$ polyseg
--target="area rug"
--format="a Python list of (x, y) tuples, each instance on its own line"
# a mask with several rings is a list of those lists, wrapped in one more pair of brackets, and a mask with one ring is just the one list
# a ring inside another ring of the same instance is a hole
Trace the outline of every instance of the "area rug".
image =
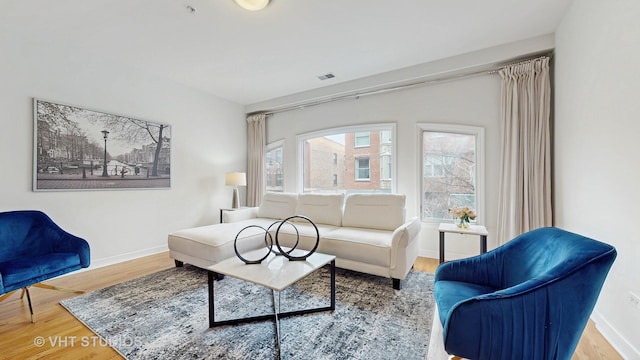
[[(272, 359), (277, 355), (275, 343), (276, 330), (273, 321), (254, 322), (245, 324), (208, 328), (208, 299), (206, 270), (186, 265), (181, 268), (172, 268), (73, 298), (64, 300), (60, 303), (77, 318), (127, 359)], [(411, 271), (399, 291), (392, 288), (390, 279), (345, 270), (336, 269), (336, 309), (332, 312), (324, 312), (286, 318), (280, 321), (281, 359), (426, 359), (434, 314), (433, 287), (433, 274)], [(215, 283), (216, 303), (216, 320), (220, 320), (272, 313), (271, 290), (229, 277)], [(329, 270), (321, 269), (280, 293), (281, 312), (329, 305)]]

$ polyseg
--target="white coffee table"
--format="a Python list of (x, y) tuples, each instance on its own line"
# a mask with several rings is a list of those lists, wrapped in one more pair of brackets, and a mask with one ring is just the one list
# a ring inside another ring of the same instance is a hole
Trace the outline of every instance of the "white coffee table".
[[(278, 356), (280, 352), (280, 339), (279, 318), (318, 312), (335, 310), (335, 256), (315, 252), (304, 261), (290, 261), (286, 257), (270, 254), (262, 263), (250, 265), (246, 264), (237, 257), (230, 258), (207, 268), (208, 272), (209, 306), (209, 326), (213, 327), (265, 320), (271, 320), (275, 321)], [(214, 283), (215, 273), (226, 275), (246, 281), (272, 289), (273, 314), (255, 316), (219, 321), (215, 321), (215, 312)], [(326, 265), (330, 267), (331, 278), (330, 283), (330, 306), (286, 312), (280, 312), (279, 300), (276, 303), (276, 293), (281, 291)], [(241, 255), (247, 259), (259, 259), (266, 254), (267, 249), (259, 249)], [(290, 255), (297, 256), (302, 256), (308, 252), (295, 249)]]

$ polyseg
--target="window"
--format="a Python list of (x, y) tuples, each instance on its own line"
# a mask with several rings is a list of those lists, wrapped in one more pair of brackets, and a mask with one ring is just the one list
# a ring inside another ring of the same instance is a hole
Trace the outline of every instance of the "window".
[(391, 186), (392, 173), (393, 169), (392, 164), (392, 135), (393, 135), (391, 131), (380, 131), (380, 169), (381, 187), (386, 188), (390, 188)]
[(356, 132), (355, 135), (355, 140), (354, 147), (365, 147), (370, 146), (370, 133), (368, 132)]
[(281, 192), (283, 191), (283, 147), (284, 141), (279, 141), (268, 145), (265, 156), (266, 164), (265, 174), (266, 178), (266, 191)]
[(380, 143), (383, 144), (391, 144), (392, 140), (391, 139), (392, 135), (391, 131), (380, 131)]
[(376, 124), (330, 129), (297, 136), (299, 166), (298, 185), (302, 192), (341, 192), (345, 193), (360, 192), (391, 192), (394, 184), (394, 142), (395, 124)]
[(369, 159), (370, 158), (366, 157), (355, 158), (355, 179), (358, 180), (368, 180), (370, 179), (369, 168)]
[(482, 203), (483, 185), (482, 181), (483, 167), (482, 161), (483, 157), (484, 132), (482, 128), (467, 126), (432, 124), (419, 124), (422, 148), (422, 178), (421, 182), (422, 194), (421, 216), (423, 221), (433, 221), (452, 220), (447, 210), (454, 206), (467, 206), (482, 215)]
[(426, 160), (424, 164), (424, 171), (423, 175), (426, 177), (444, 177), (445, 173), (444, 172), (444, 166), (440, 163), (431, 163), (432, 159), (426, 159)]

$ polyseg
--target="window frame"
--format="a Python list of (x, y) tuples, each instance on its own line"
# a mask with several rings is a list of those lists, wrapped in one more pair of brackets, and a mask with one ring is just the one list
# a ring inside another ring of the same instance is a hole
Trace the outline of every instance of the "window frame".
[(365, 124), (337, 127), (324, 129), (300, 134), (296, 135), (296, 160), (297, 164), (296, 177), (296, 191), (300, 193), (304, 192), (304, 141), (318, 137), (335, 135), (354, 132), (391, 131), (391, 149), (390, 153), (392, 173), (391, 186), (390, 192), (395, 194), (397, 187), (397, 136), (396, 123), (370, 123)]
[[(364, 182), (367, 181), (371, 181), (371, 161), (370, 156), (357, 156), (356, 158), (355, 156), (354, 167), (354, 176), (355, 176), (354, 180), (356, 181), (360, 181)], [(360, 167), (360, 160), (364, 160), (365, 159), (367, 160), (367, 164), (368, 166), (366, 167), (368, 176), (366, 178), (364, 177), (360, 177), (360, 170), (364, 170), (365, 168), (364, 167)]]
[(417, 148), (419, 152), (417, 168), (420, 169), (418, 176), (417, 182), (419, 189), (419, 215), (422, 222), (427, 223), (432, 223), (453, 222), (453, 219), (423, 218), (423, 199), (425, 192), (423, 185), (424, 173), (424, 153), (423, 132), (436, 132), (467, 135), (475, 136), (475, 155), (476, 161), (475, 165), (476, 209), (474, 209), (477, 215), (476, 220), (478, 224), (483, 224), (485, 220), (485, 162), (485, 128), (477, 126), (453, 124), (431, 123), (416, 123), (417, 143)]

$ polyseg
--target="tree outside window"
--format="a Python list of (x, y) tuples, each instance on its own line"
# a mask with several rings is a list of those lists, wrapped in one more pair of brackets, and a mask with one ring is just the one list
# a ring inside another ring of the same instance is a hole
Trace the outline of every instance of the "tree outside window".
[(266, 164), (266, 190), (274, 192), (283, 192), (283, 173), (284, 169), (283, 165), (283, 140), (269, 145), (268, 146), (265, 154)]
[(435, 131), (423, 130), (422, 135), (422, 160), (423, 164), (422, 185), (422, 220), (442, 220), (451, 219), (448, 209), (454, 206), (462, 207), (466, 206), (477, 211), (479, 207), (477, 177), (478, 167), (478, 154), (479, 144), (478, 137), (482, 132), (476, 134), (473, 127), (456, 127), (450, 132), (441, 130)]

